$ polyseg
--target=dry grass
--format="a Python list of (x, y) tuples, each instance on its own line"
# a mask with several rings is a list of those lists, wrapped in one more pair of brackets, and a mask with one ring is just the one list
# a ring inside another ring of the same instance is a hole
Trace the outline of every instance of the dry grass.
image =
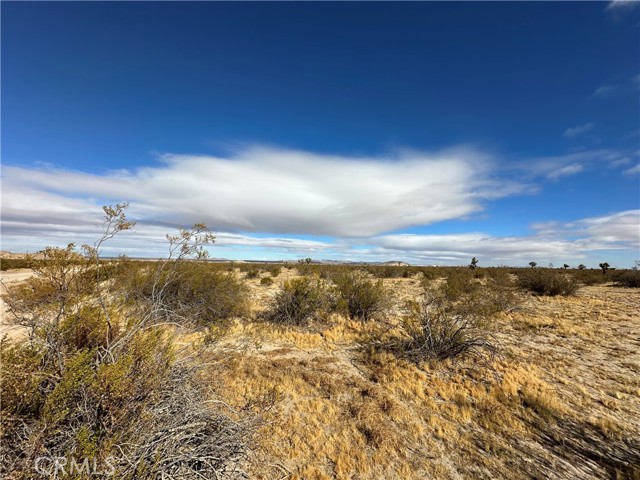
[[(235, 411), (251, 411), (262, 418), (247, 468), (251, 479), (441, 479), (482, 478), (527, 479), (640, 478), (640, 290), (601, 285), (582, 288), (575, 297), (541, 297), (526, 295), (524, 304), (509, 313), (500, 313), (485, 323), (502, 354), (479, 365), (473, 358), (412, 363), (389, 352), (363, 347), (373, 338), (394, 337), (403, 320), (408, 302), (416, 300), (422, 291), (420, 278), (392, 278), (383, 280), (393, 297), (389, 315), (382, 321), (362, 322), (334, 314), (322, 322), (303, 327), (278, 327), (255, 320), (286, 281), (298, 276), (296, 270), (284, 268), (270, 286), (259, 284), (266, 272), (246, 281), (251, 295), (249, 319), (237, 319), (222, 339), (213, 344), (206, 353), (204, 370), (213, 397)], [(198, 340), (194, 336), (182, 340), (188, 344)]]
[[(576, 297), (527, 297), (524, 305), (510, 313), (502, 313), (491, 320), (489, 328), (502, 351), (502, 356), (482, 366), (469, 359), (455, 362), (433, 361), (416, 365), (386, 352), (360, 348), (371, 338), (392, 334), (401, 321), (404, 303), (420, 294), (420, 280), (407, 277), (383, 280), (395, 297), (392, 312), (385, 322), (361, 323), (334, 314), (326, 324), (280, 329), (249, 321), (237, 322), (225, 339), (208, 353), (213, 366), (209, 373), (217, 395), (236, 408), (269, 395), (274, 399), (273, 408), (265, 413), (250, 467), (251, 478), (329, 479), (520, 478), (640, 478), (640, 315), (640, 291), (606, 286), (584, 287)], [(253, 310), (258, 313), (283, 282), (295, 276), (295, 270), (284, 270), (269, 287), (251, 284)]]

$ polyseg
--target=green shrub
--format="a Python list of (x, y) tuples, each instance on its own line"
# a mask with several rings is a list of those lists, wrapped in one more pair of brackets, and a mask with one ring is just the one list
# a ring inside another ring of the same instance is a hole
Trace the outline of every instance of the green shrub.
[(627, 271), (621, 272), (616, 275), (615, 280), (616, 284), (622, 286), (630, 288), (640, 288), (640, 270), (629, 270)]
[[(196, 225), (192, 231), (183, 231), (177, 236), (169, 236), (173, 258), (164, 262), (103, 262), (99, 257), (99, 247), (86, 247), (80, 255), (72, 243), (66, 248), (47, 248), (33, 267), (36, 277), (21, 284), (9, 286), (3, 298), (10, 308), (7, 313), (12, 323), (29, 327), (29, 339), (12, 345), (0, 340), (3, 376), (0, 386), (0, 478), (33, 479), (35, 456), (86, 458), (93, 456), (98, 464), (108, 457), (115, 459), (113, 478), (148, 479), (178, 475), (183, 478), (216, 478), (221, 471), (241, 469), (244, 447), (238, 423), (213, 413), (210, 405), (201, 404), (204, 388), (195, 375), (188, 355), (175, 362), (172, 332), (162, 324), (166, 318), (177, 320), (199, 316), (206, 319), (224, 317), (234, 309), (243, 287), (235, 278), (205, 264), (179, 261), (191, 257), (203, 258), (202, 246), (213, 240), (203, 225)], [(96, 245), (133, 226), (124, 215), (125, 205), (104, 208), (106, 219), (103, 237)]]
[(260, 281), (260, 285), (265, 286), (270, 286), (274, 283), (272, 277), (262, 277)]
[(486, 277), (483, 284), (478, 284), (473, 288), (462, 294), (453, 302), (448, 302), (447, 307), (447, 311), (455, 314), (470, 315), (477, 317), (479, 321), (487, 320), (502, 312), (513, 310), (520, 302), (520, 297), (516, 294), (516, 289), (512, 281), (510, 275), (505, 271), (499, 272), (493, 272)]
[(259, 277), (259, 269), (251, 269), (246, 272), (245, 277), (248, 279), (254, 279)]
[(333, 281), (336, 287), (336, 291), (339, 299), (338, 306), (342, 309), (352, 318), (364, 320), (369, 320), (375, 316), (385, 312), (389, 303), (389, 294), (383, 284), (382, 280), (374, 281), (368, 273), (360, 270), (349, 270), (341, 273), (334, 277)]
[(577, 292), (579, 286), (573, 277), (564, 273), (546, 269), (521, 270), (518, 275), (518, 285), (522, 288), (531, 292), (541, 295), (553, 296), (560, 295), (566, 296), (573, 295)]
[(446, 282), (442, 287), (442, 291), (448, 301), (454, 301), (458, 299), (463, 295), (471, 293), (473, 291), (480, 285), (474, 280), (474, 272), (467, 268), (454, 268), (448, 269)]
[(570, 275), (577, 281), (585, 285), (589, 286), (607, 283), (610, 279), (608, 275), (603, 275), (601, 270), (590, 270), (584, 269), (582, 270), (574, 270), (570, 271)]
[(266, 271), (270, 274), (271, 277), (276, 277), (281, 273), (282, 267), (281, 265), (270, 265), (266, 267)]
[(331, 294), (325, 283), (321, 279), (310, 277), (299, 277), (286, 282), (274, 298), (271, 304), (265, 313), (264, 318), (275, 323), (293, 325), (302, 325), (319, 316), (326, 313), (331, 309), (332, 301)]
[(27, 268), (31, 268), (32, 261), (28, 259), (10, 259), (0, 258), (0, 270), (4, 271), (5, 270)]
[(224, 323), (232, 319), (246, 315), (248, 311), (248, 288), (232, 273), (213, 267), (209, 263), (186, 262), (159, 271), (157, 267), (150, 269), (140, 269), (136, 277), (132, 278), (125, 288), (128, 296), (138, 303), (142, 301), (151, 308), (160, 308), (167, 319), (184, 323), (192, 322), (201, 325), (207, 325), (213, 322)]

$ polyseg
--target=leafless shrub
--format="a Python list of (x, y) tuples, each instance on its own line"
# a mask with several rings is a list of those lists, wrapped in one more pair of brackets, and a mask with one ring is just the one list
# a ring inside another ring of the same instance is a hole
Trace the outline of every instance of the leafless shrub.
[(251, 431), (251, 422), (246, 420), (234, 421), (226, 413), (218, 413), (203, 400), (202, 386), (197, 383), (193, 367), (180, 366), (173, 369), (155, 402), (149, 406), (144, 417), (130, 429), (131, 437), (115, 447), (114, 454), (119, 451), (116, 473), (119, 478), (178, 478), (182, 479), (211, 478), (240, 479), (248, 478), (243, 469), (247, 456), (247, 447), (244, 441)]
[(401, 356), (417, 363), (427, 360), (442, 360), (466, 355), (485, 356), (497, 353), (497, 349), (493, 344), (487, 331), (481, 327), (477, 316), (469, 312), (463, 313), (453, 313), (447, 307), (445, 298), (434, 293), (426, 295), (422, 303), (418, 305), (412, 313), (404, 322), (402, 326), (403, 338), (386, 346)]

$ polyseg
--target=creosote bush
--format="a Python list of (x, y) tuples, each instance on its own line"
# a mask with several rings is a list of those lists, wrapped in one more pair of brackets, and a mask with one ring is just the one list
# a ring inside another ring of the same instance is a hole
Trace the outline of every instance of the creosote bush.
[[(125, 204), (105, 208), (104, 236), (92, 247), (86, 246), (79, 253), (71, 243), (67, 248), (47, 248), (33, 267), (36, 277), (8, 288), (3, 298), (8, 307), (8, 317), (14, 324), (26, 327), (29, 335), (25, 341), (0, 340), (3, 375), (0, 390), (2, 400), (0, 416), (0, 477), (10, 479), (36, 478), (35, 461), (38, 457), (87, 459), (101, 466), (111, 465), (113, 478), (138, 479), (175, 478), (247, 478), (240, 470), (245, 452), (243, 432), (237, 423), (199, 403), (205, 388), (193, 373), (189, 358), (178, 358), (173, 333), (163, 322), (188, 312), (210, 312), (211, 299), (201, 297), (205, 285), (216, 279), (202, 264), (181, 262), (188, 258), (203, 258), (202, 246), (214, 240), (202, 224), (169, 237), (170, 257), (165, 262), (125, 263), (113, 269), (99, 257), (102, 244), (119, 232), (133, 227), (124, 214)], [(126, 272), (135, 273), (133, 285), (142, 278), (150, 281), (141, 284), (149, 289), (147, 298), (132, 295), (125, 301), (121, 293), (121, 280)], [(184, 291), (175, 286), (176, 280), (192, 274), (194, 278)], [(197, 350), (193, 346), (189, 353), (196, 356)]]
[[(195, 323), (199, 325), (208, 325), (212, 323), (227, 324), (232, 318), (245, 316), (248, 311), (248, 288), (233, 273), (222, 270), (218, 266), (207, 263), (202, 263), (197, 262), (183, 262), (159, 272), (157, 268), (138, 268), (134, 275), (128, 271), (129, 282), (125, 283), (127, 296), (134, 299), (136, 304), (143, 305), (155, 302), (161, 304), (165, 319), (183, 323)], [(162, 284), (162, 289), (157, 288), (158, 281)]]
[(621, 272), (616, 275), (615, 280), (616, 284), (622, 286), (630, 288), (640, 288), (640, 270), (629, 270), (627, 271)]
[(323, 316), (331, 310), (333, 301), (330, 290), (324, 281), (316, 277), (300, 277), (287, 281), (276, 295), (264, 315), (265, 319), (275, 323), (287, 325), (301, 325), (306, 324), (311, 320)]
[(445, 283), (442, 288), (442, 292), (448, 301), (454, 301), (458, 299), (463, 295), (470, 293), (477, 289), (479, 285), (475, 280), (475, 272), (467, 268), (452, 268), (447, 270), (447, 278)]
[(541, 295), (553, 296), (560, 295), (566, 296), (573, 295), (577, 292), (579, 286), (573, 277), (564, 273), (546, 269), (531, 269), (518, 272), (518, 285), (522, 288), (531, 292)]
[(333, 281), (335, 285), (338, 298), (338, 308), (346, 313), (352, 318), (367, 321), (385, 312), (389, 304), (389, 294), (387, 290), (384, 286), (382, 280), (372, 280), (371, 275), (366, 272), (358, 270), (347, 270), (333, 277)]
[(248, 279), (255, 279), (259, 277), (259, 273), (260, 273), (259, 269), (254, 269), (256, 268), (252, 269), (251, 269), (246, 272), (245, 277)]
[(265, 277), (261, 278), (260, 283), (260, 285), (265, 286), (269, 286), (273, 284), (274, 283), (272, 277), (268, 276), (270, 277)]

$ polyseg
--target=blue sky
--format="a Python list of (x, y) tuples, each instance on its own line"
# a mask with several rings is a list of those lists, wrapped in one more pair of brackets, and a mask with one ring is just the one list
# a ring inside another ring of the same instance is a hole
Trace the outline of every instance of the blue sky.
[(139, 227), (113, 242), (108, 252), (150, 257), (164, 253), (163, 235), (177, 226), (204, 220), (219, 236), (213, 257), (264, 259), (314, 258), (376, 261), (401, 260), (423, 264), (466, 264), (472, 255), (486, 265), (526, 265), (529, 261), (595, 265), (604, 260), (619, 267), (631, 266), (640, 254), (640, 4), (627, 2), (428, 3), (2, 2), (2, 249), (33, 252), (47, 245), (90, 242), (99, 232), (100, 205), (126, 200)]

